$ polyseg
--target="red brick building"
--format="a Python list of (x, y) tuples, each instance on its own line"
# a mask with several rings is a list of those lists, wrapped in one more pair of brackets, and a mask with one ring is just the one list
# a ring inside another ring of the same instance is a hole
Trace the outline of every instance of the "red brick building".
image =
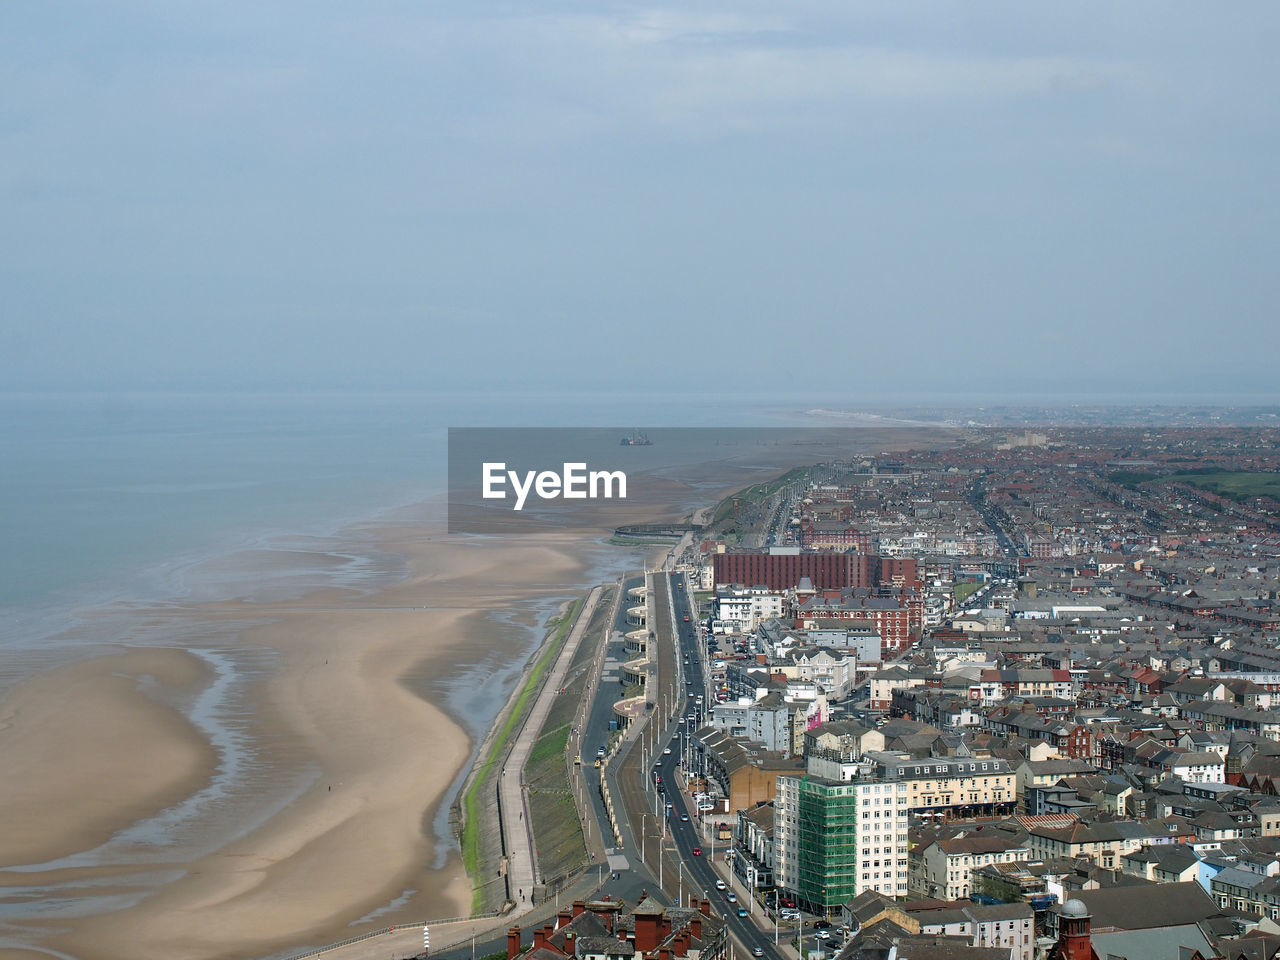
[(800, 629), (808, 629), (820, 620), (858, 621), (873, 626), (881, 638), (881, 653), (883, 661), (894, 659), (909, 647), (914, 636), (919, 634), (923, 616), (923, 605), (918, 595), (879, 596), (864, 590), (845, 589), (839, 591), (827, 590), (810, 596), (798, 605), (795, 612), (795, 626)]
[(712, 563), (716, 586), (735, 584), (747, 586), (764, 586), (773, 591), (783, 591), (796, 588), (802, 579), (807, 577), (817, 591), (851, 588), (873, 588), (887, 585), (915, 589), (919, 589), (918, 564), (914, 558), (882, 558), (874, 554), (851, 552), (791, 552), (737, 551), (713, 554)]

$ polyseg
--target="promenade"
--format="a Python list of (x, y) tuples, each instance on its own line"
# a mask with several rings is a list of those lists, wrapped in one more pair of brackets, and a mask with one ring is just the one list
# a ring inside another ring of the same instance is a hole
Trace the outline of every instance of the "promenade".
[[(534, 888), (543, 882), (537, 871), (537, 846), (526, 804), (523, 771), (533, 747), (540, 735), (553, 699), (548, 696), (536, 696), (528, 718), (522, 726), (504, 763), (499, 786), (499, 795), (504, 848), (507, 852), (508, 895), (515, 906), (507, 918), (513, 921), (531, 908)], [(596, 586), (589, 594), (563, 647), (544, 683), (544, 690), (554, 691), (560, 689), (603, 591), (602, 586)]]

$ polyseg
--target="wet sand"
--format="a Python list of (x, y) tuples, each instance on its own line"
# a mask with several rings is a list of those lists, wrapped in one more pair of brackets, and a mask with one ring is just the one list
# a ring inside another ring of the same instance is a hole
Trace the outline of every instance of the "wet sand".
[[(332, 589), (282, 603), (220, 602), (166, 613), (209, 625), (241, 623), (250, 612), (257, 624), (235, 635), (233, 646), (272, 652), (272, 664), (252, 689), (250, 738), (269, 777), (305, 777), (307, 788), (263, 822), (198, 857), (157, 862), (143, 879), (137, 863), (65, 864), (31, 873), (28, 867), (91, 849), (125, 826), (197, 791), (210, 777), (216, 759), (204, 737), (172, 706), (209, 679), (200, 659), (179, 649), (139, 649), (69, 665), (20, 684), (0, 704), (0, 769), (15, 772), (0, 784), (0, 898), (22, 883), (69, 897), (89, 890), (126, 895), (101, 913), (50, 920), (33, 911), (0, 944), (46, 946), (77, 958), (246, 957), (328, 942), (403, 920), (466, 915), (472, 887), (453, 852), (436, 871), (432, 813), (470, 756), (472, 741), (455, 719), (414, 692), (407, 678), (425, 678), (467, 664), (528, 654), (529, 634), (484, 614), (578, 589), (584, 570), (564, 541), (513, 544), (446, 539), (420, 527), (398, 526), (367, 530), (370, 541), (408, 557), (413, 574), (394, 586), (363, 597)], [(495, 711), (504, 691), (492, 688)]]
[(138, 650), (92, 661), (76, 663), (40, 675), (19, 688), (0, 705), (0, 807), (0, 866), (44, 863), (102, 844), (119, 829), (194, 792), (212, 773), (216, 755), (199, 731), (177, 710), (155, 699), (148, 693), (160, 687), (191, 689), (208, 678), (202, 662), (179, 650)]

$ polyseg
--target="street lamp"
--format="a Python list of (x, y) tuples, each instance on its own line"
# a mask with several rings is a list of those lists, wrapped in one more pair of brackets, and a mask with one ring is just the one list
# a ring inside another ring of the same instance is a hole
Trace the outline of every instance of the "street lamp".
[(645, 862), (645, 842), (647, 826), (647, 818), (649, 814), (646, 812), (642, 814), (642, 828), (641, 835), (639, 839), (640, 853), (642, 864), (648, 866)]

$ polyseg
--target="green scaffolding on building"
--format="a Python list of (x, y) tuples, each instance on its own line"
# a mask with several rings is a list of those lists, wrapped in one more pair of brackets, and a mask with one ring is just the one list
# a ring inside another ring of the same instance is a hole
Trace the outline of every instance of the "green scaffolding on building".
[(831, 783), (806, 777), (799, 782), (797, 829), (798, 852), (797, 891), (799, 901), (812, 913), (831, 915), (843, 904), (855, 896), (858, 865), (857, 844), (858, 794), (856, 785)]

